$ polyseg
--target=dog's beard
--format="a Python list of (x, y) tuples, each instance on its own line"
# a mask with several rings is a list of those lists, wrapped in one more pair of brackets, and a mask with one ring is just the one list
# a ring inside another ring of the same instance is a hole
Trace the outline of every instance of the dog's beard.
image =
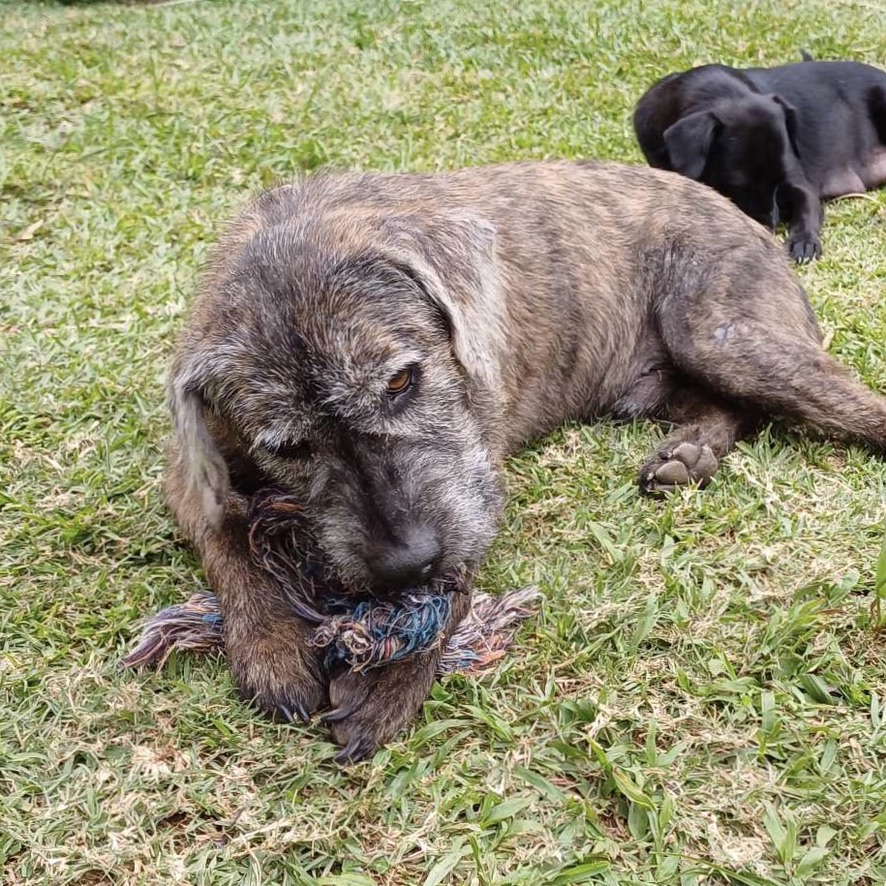
[[(461, 454), (454, 464), (442, 462), (432, 452), (415, 456), (409, 464), (399, 465), (396, 474), (400, 479), (396, 495), (402, 503), (400, 519), (430, 527), (439, 539), (441, 554), (428, 583), (455, 581), (460, 574), (474, 572), (482, 561), (495, 535), (503, 498), (500, 480), (484, 447), (478, 446)], [(319, 545), (335, 573), (350, 592), (360, 594), (393, 595), (415, 592), (416, 588), (386, 588), (377, 582), (369, 563), (373, 540), (379, 535), (372, 521), (378, 519), (375, 503), (366, 503), (364, 491), (349, 482), (332, 483), (307, 509)]]

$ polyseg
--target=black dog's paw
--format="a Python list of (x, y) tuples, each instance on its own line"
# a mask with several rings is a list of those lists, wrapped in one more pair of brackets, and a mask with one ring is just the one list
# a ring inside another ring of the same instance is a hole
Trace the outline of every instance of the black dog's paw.
[(412, 662), (400, 662), (364, 673), (347, 672), (331, 680), (329, 688), (331, 710), (320, 716), (330, 727), (334, 740), (342, 749), (336, 757), (336, 762), (342, 764), (354, 763), (368, 758), (392, 738), (419, 712), (433, 682), (434, 672), (426, 667), (412, 667)]
[(704, 444), (698, 445), (687, 441), (679, 444), (672, 449), (659, 450), (640, 471), (639, 483), (641, 491), (651, 495), (662, 494), (672, 491), (681, 486), (695, 483), (705, 487), (719, 467), (718, 461), (710, 447)]
[(794, 261), (799, 264), (804, 264), (820, 257), (822, 252), (820, 240), (815, 234), (807, 232), (798, 233), (790, 235), (787, 245), (789, 253)]

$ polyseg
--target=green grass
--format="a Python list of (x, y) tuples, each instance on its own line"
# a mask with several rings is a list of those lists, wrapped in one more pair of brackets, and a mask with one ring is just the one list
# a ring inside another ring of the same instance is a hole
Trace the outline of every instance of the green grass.
[[(772, 429), (735, 452), (709, 491), (685, 491), (662, 504), (639, 499), (632, 484), (637, 466), (662, 432), (651, 425), (567, 427), (510, 463), (510, 508), (480, 584), (494, 590), (534, 581), (546, 591), (545, 609), (521, 633), (520, 650), (484, 679), (452, 678), (437, 686), (418, 723), (371, 762), (341, 771), (322, 728), (271, 726), (236, 702), (224, 663), (178, 658), (161, 674), (116, 673), (141, 617), (204, 586), (195, 557), (180, 544), (161, 499), (162, 447), (168, 431), (162, 389), (170, 347), (201, 264), (227, 216), (257, 188), (318, 165), (385, 170), (433, 170), (519, 158), (600, 157), (639, 162), (628, 115), (642, 89), (663, 72), (710, 60), (750, 65), (798, 59), (800, 51), (886, 64), (886, 14), (877, 2), (668, 2), (299, 0), (156, 5), (0, 3), (0, 861), (3, 884), (426, 884), (882, 884), (886, 879), (886, 644), (876, 627), (876, 564), (884, 529), (886, 464), (865, 452)], [(801, 271), (835, 353), (875, 388), (886, 392), (886, 192), (829, 206), (822, 262)]]

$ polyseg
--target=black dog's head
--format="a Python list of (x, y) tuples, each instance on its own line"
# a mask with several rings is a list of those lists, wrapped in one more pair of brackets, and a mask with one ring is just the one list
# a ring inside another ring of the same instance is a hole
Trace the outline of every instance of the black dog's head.
[(673, 169), (682, 174), (707, 184), (728, 197), (747, 214), (772, 229), (779, 221), (779, 188), (787, 180), (799, 161), (796, 133), (796, 110), (779, 95), (752, 93), (740, 98), (734, 97), (716, 102), (708, 109), (696, 111), (682, 118), (665, 130), (664, 139)]
[(353, 211), (329, 214), (300, 212), (298, 189), (279, 189), (280, 217), (263, 220), (232, 256), (223, 244), (173, 371), (171, 397), (180, 451), (211, 523), (223, 519), (229, 487), (237, 485), (232, 462), (251, 461), (266, 480), (303, 501), (311, 527), (333, 570), (353, 589), (393, 590), (414, 587), (480, 560), (494, 535), (501, 499), (496, 467), (484, 436), (488, 420), (479, 401), (494, 365), (485, 363), (483, 338), (491, 323), (491, 233), (481, 220)]

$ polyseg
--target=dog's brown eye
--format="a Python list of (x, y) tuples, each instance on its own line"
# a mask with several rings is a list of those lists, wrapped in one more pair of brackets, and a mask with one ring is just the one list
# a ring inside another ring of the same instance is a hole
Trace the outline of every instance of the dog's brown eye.
[(401, 370), (388, 380), (386, 388), (388, 394), (395, 396), (404, 392), (410, 387), (413, 381), (413, 369), (410, 367)]

